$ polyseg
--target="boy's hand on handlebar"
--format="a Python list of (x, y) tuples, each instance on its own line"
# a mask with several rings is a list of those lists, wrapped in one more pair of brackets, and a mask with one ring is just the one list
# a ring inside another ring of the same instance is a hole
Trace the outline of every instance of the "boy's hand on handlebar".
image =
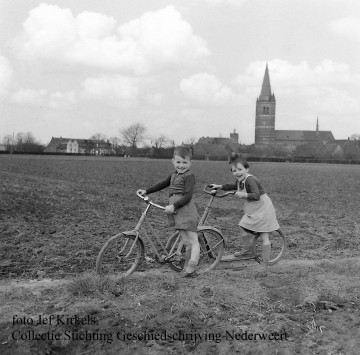
[(138, 189), (140, 190), (137, 190), (137, 193), (142, 196), (145, 196), (146, 194), (146, 190), (142, 189)]
[(174, 205), (169, 205), (165, 206), (165, 212), (169, 214), (173, 214), (175, 212), (175, 208)]
[(214, 184), (209, 184), (208, 187), (212, 189), (221, 189), (222, 187), (222, 185)]

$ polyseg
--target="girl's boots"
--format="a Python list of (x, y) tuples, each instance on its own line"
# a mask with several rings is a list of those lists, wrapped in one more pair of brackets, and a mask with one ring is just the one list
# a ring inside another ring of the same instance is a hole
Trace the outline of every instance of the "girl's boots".
[(270, 261), (271, 251), (271, 244), (265, 244), (267, 245), (263, 245), (262, 254), (262, 258), (263, 262), (265, 262), (266, 263)]

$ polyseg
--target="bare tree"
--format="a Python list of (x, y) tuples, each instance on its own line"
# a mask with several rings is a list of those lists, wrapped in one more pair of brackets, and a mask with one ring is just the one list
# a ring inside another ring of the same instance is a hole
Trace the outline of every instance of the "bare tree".
[(196, 142), (196, 138), (193, 136), (189, 137), (187, 140), (186, 138), (185, 144), (195, 144)]
[(92, 135), (89, 139), (98, 140), (106, 140), (106, 135), (105, 135), (101, 133), (96, 133)]
[(26, 144), (35, 144), (36, 142), (35, 138), (31, 132), (27, 132), (23, 134), (23, 143)]
[(350, 140), (360, 140), (360, 134), (356, 133), (354, 135), (353, 133), (350, 137)]
[(22, 132), (18, 132), (16, 135), (16, 144), (18, 145), (22, 145), (24, 141), (24, 133)]
[(121, 135), (124, 142), (124, 143), (129, 145), (133, 148), (136, 148), (138, 143), (139, 143), (144, 139), (144, 135), (146, 131), (146, 127), (141, 123), (134, 123), (127, 127), (120, 130)]
[(170, 137), (168, 144), (169, 142), (169, 146), (172, 148), (175, 148), (176, 144), (175, 140), (171, 138)]
[(5, 135), (3, 139), (3, 144), (5, 145), (6, 149), (6, 150), (10, 151), (12, 146), (14, 142), (13, 143), (13, 139), (12, 135), (8, 135), (10, 134), (6, 135)]
[(38, 142), (31, 132), (19, 132), (16, 134), (16, 138), (15, 140), (16, 144), (14, 148), (16, 151), (28, 153), (31, 152), (38, 152), (43, 151), (44, 147), (45, 148), (42, 144)]
[(113, 148), (117, 148), (120, 144), (121, 142), (120, 138), (116, 137), (110, 137), (109, 140), (111, 143), (113, 147)]
[(151, 144), (157, 149), (164, 148), (170, 141), (171, 140), (164, 135), (162, 133), (160, 136), (151, 139)]

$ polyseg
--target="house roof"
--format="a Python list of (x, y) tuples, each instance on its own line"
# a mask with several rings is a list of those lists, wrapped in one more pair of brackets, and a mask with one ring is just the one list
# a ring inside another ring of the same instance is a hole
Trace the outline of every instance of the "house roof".
[(96, 147), (101, 148), (109, 148), (112, 144), (103, 140), (87, 139), (70, 138), (58, 137), (52, 137), (50, 144), (52, 144), (62, 148), (67, 145), (68, 141), (77, 141), (78, 145), (81, 147), (87, 147), (89, 144), (94, 145), (98, 144), (97, 145)]

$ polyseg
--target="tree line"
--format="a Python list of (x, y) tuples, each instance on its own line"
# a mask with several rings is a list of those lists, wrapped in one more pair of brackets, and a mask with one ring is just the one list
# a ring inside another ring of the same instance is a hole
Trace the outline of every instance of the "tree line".
[(4, 136), (2, 140), (2, 144), (6, 151), (12, 152), (31, 153), (38, 153), (42, 152), (46, 147), (36, 139), (31, 132), (18, 132), (18, 133), (11, 135), (8, 134)]
[[(148, 129), (144, 124), (137, 122), (125, 127), (119, 129), (119, 136), (108, 137), (102, 133), (96, 133), (87, 139), (96, 140), (100, 140), (111, 143), (112, 146), (115, 151), (127, 152), (129, 154), (134, 154), (152, 149), (155, 153), (165, 149), (173, 149), (175, 146), (175, 140), (163, 134), (159, 134), (158, 136), (147, 136)], [(19, 132), (12, 135), (8, 134), (3, 137), (2, 144), (6, 151), (12, 152), (29, 153), (40, 153), (47, 147), (37, 140), (31, 132)], [(195, 143), (195, 138), (191, 137), (184, 143)], [(142, 144), (142, 148), (138, 147)]]

